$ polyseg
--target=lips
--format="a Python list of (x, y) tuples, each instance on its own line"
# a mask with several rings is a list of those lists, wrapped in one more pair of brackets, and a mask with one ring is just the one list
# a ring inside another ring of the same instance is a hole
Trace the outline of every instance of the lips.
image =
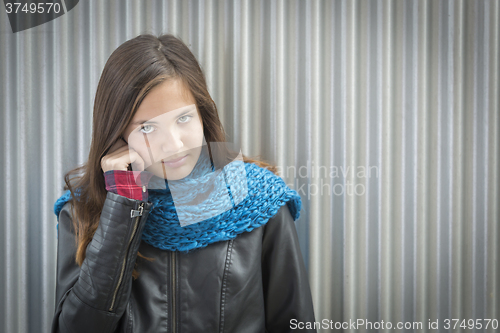
[(184, 156), (174, 159), (161, 161), (164, 163), (174, 163), (179, 161), (188, 155), (184, 155)]
[(181, 157), (170, 159), (172, 160), (164, 161), (162, 162), (162, 166), (167, 168), (172, 169), (178, 168), (186, 164), (187, 159), (189, 155), (190, 154), (188, 154)]

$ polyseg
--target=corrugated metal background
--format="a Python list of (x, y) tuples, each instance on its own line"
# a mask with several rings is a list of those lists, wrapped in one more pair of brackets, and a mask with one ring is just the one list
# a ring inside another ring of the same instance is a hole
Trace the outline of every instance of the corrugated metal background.
[(429, 320), (440, 319), (440, 331), (444, 331), (443, 319), (500, 319), (500, 252), (499, 203), (500, 110), (499, 1), (94, 1), (82, 1), (66, 15), (43, 25), (13, 35), (5, 12), (0, 13), (0, 44), (1, 174), (4, 180), (1, 185), (0, 332), (48, 332), (54, 309), (56, 234), (56, 219), (51, 207), (62, 191), (64, 173), (86, 160), (90, 141), (93, 100), (100, 74), (107, 58), (117, 46), (141, 33), (174, 33), (183, 39), (200, 60), (230, 139), (241, 142), (247, 155), (260, 155), (282, 167), (285, 180), (302, 195), (304, 210), (296, 224), (309, 273), (317, 320), (421, 321), (426, 332)]

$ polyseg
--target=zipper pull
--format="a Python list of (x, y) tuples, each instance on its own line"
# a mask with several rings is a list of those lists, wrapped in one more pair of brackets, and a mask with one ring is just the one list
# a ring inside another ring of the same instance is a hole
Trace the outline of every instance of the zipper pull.
[(131, 218), (133, 218), (138, 216), (142, 216), (143, 214), (143, 207), (144, 203), (141, 203), (140, 207), (139, 205), (139, 210), (133, 210), (132, 208), (131, 213)]

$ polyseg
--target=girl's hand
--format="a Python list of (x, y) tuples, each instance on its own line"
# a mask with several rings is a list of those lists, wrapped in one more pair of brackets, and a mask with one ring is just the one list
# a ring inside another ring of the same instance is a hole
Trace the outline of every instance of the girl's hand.
[(144, 162), (140, 155), (133, 149), (129, 147), (127, 143), (122, 139), (120, 139), (111, 147), (107, 155), (104, 156), (101, 160), (101, 167), (104, 172), (111, 170), (122, 170), (127, 171), (131, 163), (134, 171), (144, 171)]

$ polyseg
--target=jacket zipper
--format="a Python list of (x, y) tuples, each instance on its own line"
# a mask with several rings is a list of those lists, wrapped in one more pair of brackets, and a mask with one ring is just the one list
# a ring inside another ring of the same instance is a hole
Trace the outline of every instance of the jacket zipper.
[(126, 264), (126, 258), (127, 260), (130, 245), (137, 229), (139, 220), (142, 215), (143, 212), (144, 202), (140, 203), (139, 210), (131, 210), (131, 218), (135, 218), (133, 229), (131, 236), (128, 242), (126, 254), (123, 260), (120, 274), (118, 282), (114, 292), (111, 305), (109, 311), (113, 311), (116, 299), (117, 293), (123, 279), (124, 272)]
[(176, 287), (175, 289), (176, 283), (176, 278), (175, 274), (176, 270), (176, 257), (175, 252), (171, 252), (171, 266), (172, 270), (171, 274), (172, 278), (171, 277), (172, 283), (172, 332), (176, 333), (176, 308), (175, 310), (176, 304)]

